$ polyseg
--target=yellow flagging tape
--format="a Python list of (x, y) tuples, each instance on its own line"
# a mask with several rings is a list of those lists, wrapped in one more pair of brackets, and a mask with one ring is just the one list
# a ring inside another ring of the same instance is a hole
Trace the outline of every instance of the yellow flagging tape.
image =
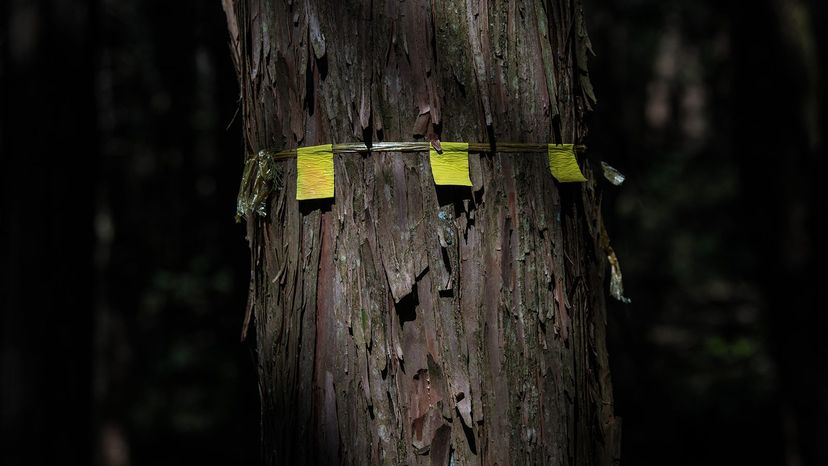
[[(275, 161), (297, 158), (297, 187), (296, 196), (297, 200), (334, 198), (334, 181), (333, 154), (384, 152), (408, 153), (429, 151), (432, 173), (436, 184), (449, 185), (472, 186), (469, 174), (468, 153), (512, 153), (547, 152), (550, 173), (560, 182), (581, 182), (586, 181), (578, 166), (574, 153), (587, 150), (585, 145), (562, 144), (494, 142), (482, 143), (442, 142), (442, 152), (436, 152), (429, 141), (405, 142), (390, 142), (380, 141), (369, 146), (364, 143), (341, 143), (282, 150), (264, 149), (247, 159), (238, 197), (237, 219), (246, 218), (252, 211), (266, 216), (266, 202), (275, 182), (280, 177), (274, 166)], [(616, 183), (623, 179), (623, 175), (617, 174), (610, 181)]]
[(334, 165), (332, 144), (297, 148), (297, 183), (296, 200), (302, 200), (330, 198), (334, 197)]
[(585, 182), (586, 180), (579, 167), (575, 155), (573, 144), (548, 144), (548, 162), (551, 174), (560, 182)]
[(442, 150), (442, 154), (438, 153), (432, 146), (429, 150), (430, 163), (435, 184), (440, 185), (449, 185), (472, 186), (469, 174), (469, 165), (468, 156), (469, 144), (461, 142), (441, 142)]

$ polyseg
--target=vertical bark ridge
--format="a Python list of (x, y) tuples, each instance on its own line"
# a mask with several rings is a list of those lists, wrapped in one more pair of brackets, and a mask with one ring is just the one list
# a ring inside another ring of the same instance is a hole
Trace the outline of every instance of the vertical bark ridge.
[[(617, 439), (604, 341), (603, 267), (594, 227), (599, 207), (591, 184), (562, 187), (551, 180), (544, 155), (488, 153), (470, 157), (473, 188), (434, 187), (427, 154), (379, 153), (335, 156), (335, 201), (296, 202), (295, 161), (279, 162), (267, 216), (248, 219), (252, 268), (251, 300), (254, 312), (262, 404), (263, 456), (265, 463), (428, 464), (607, 464), (617, 459)], [(244, 107), (246, 143), (250, 151), (359, 140), (409, 140), (416, 134), (460, 141), (582, 142), (585, 68), (573, 70), (584, 40), (578, 1), (371, 1), (335, 2), (252, 0), (224, 0)]]

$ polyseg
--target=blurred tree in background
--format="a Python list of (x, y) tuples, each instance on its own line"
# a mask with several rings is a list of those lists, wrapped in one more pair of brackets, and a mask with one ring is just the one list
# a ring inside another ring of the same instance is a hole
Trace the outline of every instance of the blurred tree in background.
[(3, 259), (10, 258), (3, 270), (2, 464), (142, 464), (255, 464), (258, 453), (258, 394), (251, 356), (238, 339), (247, 287), (247, 252), (242, 229), (233, 223), (242, 151), (238, 123), (231, 123), (237, 107), (237, 92), (220, 4), (197, 1), (186, 2), (106, 0), (97, 2), (44, 0), (3, 2)]
[(250, 356), (238, 340), (246, 281), (246, 257), (242, 230), (232, 223), (241, 149), (238, 123), (232, 123), (237, 97), (220, 7), (209, 2), (184, 2), (104, 0), (101, 11), (102, 34), (97, 86), (102, 158), (95, 223), (98, 239), (96, 256), (99, 273), (96, 391), (105, 441), (120, 428), (137, 464), (196, 462), (251, 463), (258, 455), (257, 389)]
[(611, 361), (617, 382), (619, 414), (625, 419), (622, 459), (629, 464), (728, 464), (733, 461), (760, 464), (771, 455), (779, 458), (779, 444), (767, 441), (778, 437), (778, 419), (771, 405), (772, 377), (759, 292), (749, 277), (753, 251), (742, 230), (738, 161), (732, 154), (733, 99), (732, 36), (727, 16), (711, 2), (682, 2), (620, 1), (600, 10), (595, 45), (599, 52), (596, 88), (602, 91), (590, 148), (629, 177), (620, 189), (606, 191), (611, 233), (625, 273), (625, 283), (633, 304), (610, 309)]
[[(820, 311), (819, 284), (826, 274), (818, 265), (826, 256), (820, 238), (818, 193), (813, 191), (823, 173), (824, 147), (809, 134), (824, 133), (824, 92), (818, 74), (826, 52), (824, 36), (815, 34), (826, 9), (818, 2), (774, 0), (746, 4), (738, 2), (621, 0), (595, 3), (596, 89), (601, 90), (589, 148), (629, 176), (622, 189), (606, 191), (608, 217), (633, 305), (609, 310), (610, 346), (618, 414), (625, 419), (622, 455), (626, 464), (826, 464), (822, 431), (813, 420), (825, 414), (826, 391), (821, 369), (828, 361), (819, 335), (827, 328)], [(788, 261), (804, 248), (807, 257), (792, 267)]]
[[(0, 249), (0, 464), (109, 464), (256, 464), (258, 456), (258, 394), (252, 358), (238, 339), (249, 274), (243, 228), (231, 223), (244, 149), (236, 114), (238, 97), (220, 2), (145, 0), (7, 0), (0, 3)], [(631, 305), (610, 304), (608, 328), (617, 413), (624, 418), (622, 456), (624, 464), (824, 464), (828, 349), (823, 334), (828, 326), (821, 295), (825, 283), (824, 208), (819, 190), (825, 169), (825, 119), (826, 7), (819, 1), (584, 0), (595, 52), (590, 74), (600, 99), (590, 123), (589, 153), (618, 167), (628, 178), (623, 186), (604, 189), (604, 208), (612, 241), (621, 261)]]

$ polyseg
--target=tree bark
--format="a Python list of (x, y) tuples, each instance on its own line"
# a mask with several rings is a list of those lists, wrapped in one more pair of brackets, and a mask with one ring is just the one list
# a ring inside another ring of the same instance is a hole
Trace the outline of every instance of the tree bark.
[[(618, 460), (620, 423), (612, 414), (612, 395), (605, 344), (604, 257), (599, 244), (599, 207), (590, 170), (588, 183), (565, 186), (553, 182), (543, 154), (470, 154), (472, 188), (434, 187), (426, 153), (336, 154), (335, 201), (296, 202), (295, 161), (277, 161), (274, 188), (264, 217), (252, 216), (247, 223), (251, 255), (250, 307), (253, 311), (261, 397), (264, 464), (610, 464)], [(247, 151), (359, 141), (411, 141), (415, 136), (473, 142), (582, 142), (586, 132), (582, 117), (595, 101), (585, 66), (589, 45), (579, 0), (528, 1), (278, 2), (267, 0), (223, 0), (240, 84)]]

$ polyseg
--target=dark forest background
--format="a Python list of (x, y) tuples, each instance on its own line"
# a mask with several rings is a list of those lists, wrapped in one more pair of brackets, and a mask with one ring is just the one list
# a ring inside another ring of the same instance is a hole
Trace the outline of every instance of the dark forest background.
[[(228, 48), (225, 21), (219, 0), (5, 0), (0, 3), (0, 147), (2, 203), (0, 223), (0, 465), (76, 464), (89, 465), (258, 464), (258, 390), (250, 344), (239, 342), (250, 270), (243, 226), (233, 221), (243, 157), (237, 87)], [(600, 101), (590, 121), (589, 154), (620, 169), (628, 178), (620, 188), (603, 182), (603, 206), (610, 235), (621, 263), (630, 305), (610, 301), (608, 329), (617, 414), (623, 418), (622, 462), (627, 465), (754, 464), (828, 464), (828, 346), (825, 289), (825, 206), (819, 191), (826, 177), (825, 124), (826, 5), (818, 1), (585, 0), (586, 16), (595, 51), (590, 73)]]

